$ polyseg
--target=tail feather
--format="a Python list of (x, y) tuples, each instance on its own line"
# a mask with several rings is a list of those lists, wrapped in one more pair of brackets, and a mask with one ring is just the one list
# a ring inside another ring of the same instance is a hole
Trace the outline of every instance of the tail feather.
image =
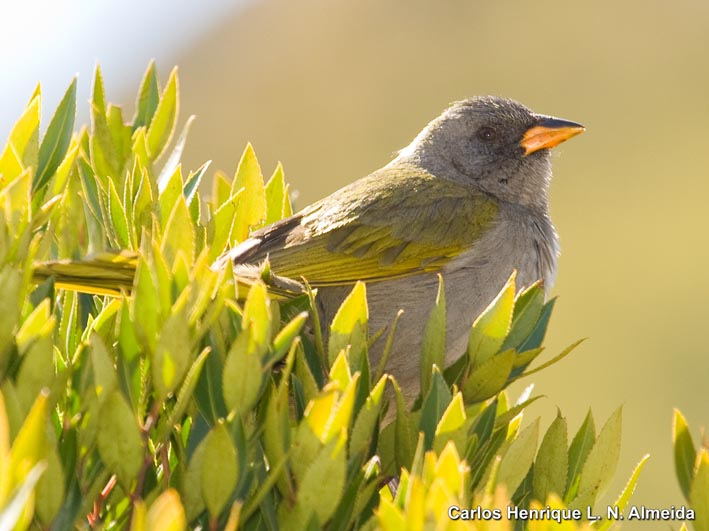
[[(33, 280), (38, 283), (54, 277), (56, 287), (64, 289), (99, 295), (117, 296), (123, 293), (130, 294), (133, 286), (139, 256), (137, 252), (123, 250), (119, 252), (102, 252), (78, 261), (65, 260), (36, 263), (33, 272)], [(296, 297), (306, 292), (305, 286), (297, 281), (270, 273), (265, 278), (259, 266), (239, 265), (235, 267), (235, 277), (238, 287), (238, 298), (243, 300), (252, 284), (260, 279), (265, 281), (270, 294), (274, 299), (285, 300)], [(226, 268), (228, 262), (219, 265)]]
[(34, 281), (39, 283), (51, 277), (55, 279), (55, 285), (60, 288), (93, 294), (118, 296), (123, 292), (129, 293), (133, 285), (138, 259), (138, 253), (130, 251), (121, 251), (117, 253), (103, 252), (79, 261), (64, 260), (38, 263), (34, 266), (33, 277)]

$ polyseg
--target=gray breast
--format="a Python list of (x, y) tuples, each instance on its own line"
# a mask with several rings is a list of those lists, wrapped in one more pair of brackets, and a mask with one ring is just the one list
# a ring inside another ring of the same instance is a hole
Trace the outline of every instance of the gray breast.
[[(459, 256), (447, 264), (442, 272), (445, 284), (447, 317), (446, 360), (449, 364), (464, 352), (472, 323), (498, 293), (513, 271), (517, 269), (517, 290), (521, 289), (542, 278), (548, 291), (554, 280), (558, 250), (558, 238), (548, 216), (533, 215), (527, 210), (515, 209), (501, 210), (498, 220), (472, 250)], [(385, 282), (368, 283), (367, 287), (371, 334), (391, 325), (398, 310), (403, 309), (404, 313), (400, 320), (387, 368), (397, 379), (410, 400), (418, 394), (420, 344), (423, 331), (436, 297), (438, 283), (437, 274), (429, 273)], [(331, 320), (350, 287), (320, 288), (318, 297), (327, 322)], [(372, 349), (372, 366), (376, 366), (384, 340)]]

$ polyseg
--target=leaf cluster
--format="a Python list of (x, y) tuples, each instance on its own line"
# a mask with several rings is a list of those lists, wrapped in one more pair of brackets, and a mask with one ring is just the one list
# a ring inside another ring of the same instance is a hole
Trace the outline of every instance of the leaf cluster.
[[(391, 347), (396, 323), (380, 339), (369, 334), (366, 285), (357, 282), (327, 329), (325, 342), (313, 292), (289, 293), (275, 286), (268, 265), (249, 278), (209, 267), (226, 249), (246, 239), (251, 231), (293, 213), (280, 164), (266, 183), (251, 145), (245, 149), (233, 179), (217, 172), (209, 199), (199, 193), (209, 163), (185, 172), (180, 162), (192, 117), (173, 141), (178, 120), (179, 80), (175, 69), (162, 89), (151, 63), (138, 91), (135, 117), (127, 121), (121, 108), (107, 102), (101, 72), (96, 69), (91, 100), (91, 126), (74, 130), (76, 79), (71, 83), (40, 141), (41, 89), (36, 89), (0, 157), (0, 434), (0, 527), (11, 529), (126, 528), (135, 529), (286, 529), (421, 528), (425, 525), (458, 526), (446, 516), (450, 505), (586, 506), (595, 503), (615, 472), (620, 446), (620, 410), (613, 413), (598, 434), (590, 413), (569, 444), (566, 420), (559, 414), (541, 439), (539, 419), (522, 426), (523, 411), (538, 398), (525, 395), (513, 404), (503, 390), (511, 383), (566, 356), (576, 344), (535, 369), (528, 368), (538, 356), (555, 301), (545, 302), (541, 285), (517, 293), (514, 276), (472, 326), (467, 351), (451, 367), (443, 368), (446, 317), (443, 284), (422, 336), (420, 398), (408, 405), (395, 379), (369, 363), (368, 349), (375, 340), (386, 341), (384, 360)], [(61, 273), (76, 273), (73, 261), (45, 267), (42, 262), (89, 257), (71, 285), (94, 295), (63, 289)], [(618, 502), (625, 503), (637, 480), (637, 470)]]

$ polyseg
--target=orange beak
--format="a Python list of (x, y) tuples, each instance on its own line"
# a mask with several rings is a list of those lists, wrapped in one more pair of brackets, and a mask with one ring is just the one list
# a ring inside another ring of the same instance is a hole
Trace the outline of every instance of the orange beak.
[(537, 123), (526, 131), (523, 136), (519, 145), (525, 149), (524, 157), (541, 149), (553, 148), (564, 141), (585, 131), (585, 127), (577, 123), (552, 117), (546, 117), (542, 116)]

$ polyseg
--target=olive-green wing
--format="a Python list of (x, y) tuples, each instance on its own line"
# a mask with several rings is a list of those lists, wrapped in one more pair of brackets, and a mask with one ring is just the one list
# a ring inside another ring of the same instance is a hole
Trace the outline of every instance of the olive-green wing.
[(268, 256), (273, 271), (279, 275), (294, 278), (305, 277), (312, 286), (321, 286), (350, 284), (358, 280), (375, 281), (439, 270), (452, 258), (472, 248), (486, 229), (493, 223), (498, 210), (495, 202), (469, 187), (436, 177), (420, 169), (407, 165), (387, 166), (316, 203), (299, 214), (258, 231), (229, 253), (229, 260), (236, 264), (260, 262)]

